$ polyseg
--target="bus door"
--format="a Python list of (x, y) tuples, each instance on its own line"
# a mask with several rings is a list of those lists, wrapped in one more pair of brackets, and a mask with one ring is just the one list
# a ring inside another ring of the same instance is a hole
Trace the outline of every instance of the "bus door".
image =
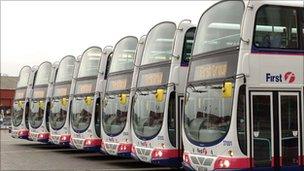
[(267, 168), (271, 168), (274, 170), (300, 170), (300, 151), (301, 147), (300, 140), (301, 136), (300, 129), (300, 92), (251, 92), (250, 95), (251, 139), (251, 154), (253, 171)]

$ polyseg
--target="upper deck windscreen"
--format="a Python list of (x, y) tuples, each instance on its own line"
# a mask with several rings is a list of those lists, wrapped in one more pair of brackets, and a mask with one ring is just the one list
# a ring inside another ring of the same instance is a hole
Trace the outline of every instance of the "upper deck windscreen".
[(155, 26), (148, 34), (143, 54), (141, 65), (143, 65), (160, 62), (170, 60), (172, 55), (173, 49), (173, 45), (174, 37), (176, 29), (176, 25), (173, 23), (169, 22), (165, 22)]
[(28, 66), (25, 67), (24, 66), (20, 72), (19, 76), (19, 80), (17, 84), (17, 88), (22, 87), (24, 87), (28, 85), (29, 78), (30, 76), (31, 70), (32, 69)]
[(99, 65), (101, 56), (102, 55), (102, 51), (101, 49), (96, 47), (92, 47), (86, 51), (85, 52), (82, 56), (81, 62), (78, 75), (78, 78), (85, 77), (93, 76), (97, 76), (98, 74)]
[(71, 56), (67, 56), (69, 57), (66, 57), (60, 62), (58, 70), (56, 79), (56, 83), (61, 82), (67, 81), (71, 81), (73, 76), (75, 64), (75, 58)]
[(114, 50), (114, 51), (110, 68), (110, 73), (126, 70), (133, 69), (133, 63), (135, 58), (135, 54), (138, 40), (134, 37), (127, 37), (118, 42), (117, 44)]
[(41, 85), (48, 84), (49, 82), (49, 81), (51, 74), (52, 67), (51, 63), (47, 62), (46, 62), (39, 66), (39, 67), (35, 81), (35, 86), (37, 85)]
[(240, 42), (240, 28), (242, 20), (244, 9), (244, 5), (242, 1), (224, 1), (215, 5), (205, 12), (202, 16), (199, 22), (199, 27), (198, 25), (194, 46), (193, 51), (193, 55), (195, 55), (227, 48), (231, 47), (238, 46)]

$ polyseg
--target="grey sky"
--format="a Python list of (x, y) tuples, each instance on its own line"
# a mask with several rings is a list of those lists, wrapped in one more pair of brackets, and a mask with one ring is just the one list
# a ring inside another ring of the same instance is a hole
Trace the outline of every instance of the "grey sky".
[(194, 24), (197, 24), (200, 17), (203, 12), (217, 1), (153, 1), (149, 2), (133, 1), (92, 1), (88, 2), (82, 1), (46, 1), (42, 2), (34, 1), (1, 1), (1, 72), (13, 76), (17, 76), (19, 71), (23, 65), (37, 65), (46, 60), (53, 62), (58, 61), (66, 55), (71, 55), (78, 56), (88, 47), (94, 45), (102, 47), (109, 45), (113, 45), (121, 38), (128, 35), (132, 35), (139, 37), (147, 33), (151, 27), (159, 22), (169, 20), (177, 23), (183, 19), (191, 19)]

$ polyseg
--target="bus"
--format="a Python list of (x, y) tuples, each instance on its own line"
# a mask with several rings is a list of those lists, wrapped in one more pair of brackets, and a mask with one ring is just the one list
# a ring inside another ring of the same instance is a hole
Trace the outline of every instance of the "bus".
[(101, 143), (101, 138), (100, 134), (101, 128), (100, 99), (102, 95), (102, 91), (104, 86), (104, 81), (106, 73), (107, 66), (109, 63), (108, 58), (112, 51), (112, 47), (105, 47), (103, 51), (100, 47), (93, 46), (84, 51), (81, 58), (75, 84), (74, 95), (71, 105), (70, 128), (70, 132), (71, 136), (70, 145), (75, 148), (93, 151), (100, 151)]
[(50, 113), (49, 117), (50, 127), (50, 132), (49, 141), (55, 144), (60, 145), (69, 145), (70, 139), (70, 127), (69, 123), (70, 107), (71, 101), (73, 97), (73, 88), (76, 81), (72, 79), (77, 65), (76, 60), (74, 56), (68, 55), (61, 59), (58, 68), (54, 85), (54, 89), (52, 93), (52, 97), (50, 103)]
[(303, 161), (304, 134), (303, 111), (304, 43), (304, 13), (303, 2), (299, 1), (239, 1), (225, 0), (217, 3), (211, 7), (201, 16), (195, 36), (185, 94), (183, 126), (183, 142), (184, 146), (183, 165), (190, 170), (303, 170)]
[(33, 87), (33, 94), (30, 100), (29, 105), (30, 109), (29, 110), (29, 132), (28, 139), (32, 141), (37, 141), (41, 142), (48, 143), (49, 137), (49, 123), (50, 103), (50, 99), (53, 88), (53, 84), (55, 75), (58, 67), (57, 63), (53, 64), (47, 61), (40, 64), (38, 68)]
[(32, 93), (33, 79), (35, 76), (37, 68), (28, 66), (23, 66), (19, 73), (19, 79), (17, 85), (13, 106), (12, 121), (12, 129), (11, 136), (14, 138), (28, 139), (29, 126), (28, 124), (29, 102), (29, 97), (30, 99)]
[(118, 41), (115, 46), (113, 51), (113, 55), (110, 62), (109, 71), (107, 74), (107, 80), (106, 87), (104, 91), (104, 96), (102, 100), (101, 107), (101, 117), (102, 123), (101, 131), (102, 141), (101, 150), (108, 154), (126, 157), (130, 157), (132, 143), (130, 133), (130, 115), (131, 87), (133, 74), (134, 64), (137, 55), (137, 51), (138, 39), (133, 36), (126, 36)]
[(173, 166), (177, 167), (181, 166), (182, 153), (181, 132), (181, 110), (188, 69), (188, 62), (192, 46), (195, 31), (195, 27), (192, 25), (190, 20), (183, 20), (177, 27), (175, 23), (167, 21), (157, 24), (148, 32), (145, 43), (142, 58), (139, 65), (138, 78), (133, 80), (136, 84), (136, 89), (132, 104), (132, 118), (131, 123), (132, 145), (132, 156), (137, 159), (146, 162), (166, 166)]

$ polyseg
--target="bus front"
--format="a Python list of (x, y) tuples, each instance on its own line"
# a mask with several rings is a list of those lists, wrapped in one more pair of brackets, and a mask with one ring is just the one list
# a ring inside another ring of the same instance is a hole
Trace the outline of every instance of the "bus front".
[(102, 54), (102, 49), (98, 47), (91, 47), (86, 50), (82, 55), (78, 72), (74, 91), (74, 95), (71, 106), (70, 127), (71, 138), (70, 145), (78, 149), (96, 150), (100, 150), (101, 139), (98, 135), (99, 130), (94, 127), (99, 123), (94, 122), (99, 122), (96, 118), (96, 113), (100, 107), (97, 101), (97, 96), (95, 92), (99, 67)]
[[(242, 85), (245, 81), (244, 75), (237, 72), (238, 65), (240, 38), (240, 31), (243, 14), (245, 6), (242, 1), (221, 1), (208, 9), (202, 16), (199, 22), (194, 42), (194, 45), (190, 62), (190, 67), (185, 95), (185, 104), (183, 120), (183, 141), (184, 145), (183, 164), (187, 170), (212, 170), (230, 168), (236, 169), (245, 167), (248, 163), (248, 159), (242, 154), (234, 131), (236, 110), (239, 93), (240, 91), (240, 98), (244, 98), (244, 89)], [(244, 138), (247, 135), (243, 134), (240, 138)], [(239, 110), (246, 111), (240, 106)]]
[(151, 29), (147, 36), (141, 62), (139, 66), (138, 76), (137, 80), (133, 80), (136, 84), (136, 91), (132, 103), (132, 122), (131, 126), (132, 140), (133, 145), (132, 152), (133, 157), (142, 161), (159, 165), (175, 167), (180, 167), (182, 158), (181, 127), (181, 110), (183, 99), (184, 90), (186, 85), (186, 79), (188, 71), (188, 63), (191, 52), (194, 36), (195, 28), (189, 20), (182, 20), (178, 26), (171, 22), (163, 22), (156, 25)]
[(52, 97), (50, 103), (50, 119), (49, 117), (50, 125), (50, 134), (49, 141), (55, 144), (68, 145), (70, 141), (69, 120), (71, 96), (70, 91), (72, 84), (73, 75), (76, 61), (75, 57), (71, 56), (65, 56), (59, 64), (58, 70), (55, 81), (54, 86)]
[(130, 99), (131, 85), (132, 81), (134, 64), (133, 63), (135, 59), (136, 49), (138, 41), (136, 37), (131, 36), (127, 36), (122, 39), (116, 44), (111, 61), (110, 68), (109, 72), (107, 76), (107, 82), (104, 99), (103, 98), (101, 107), (102, 115), (102, 126), (101, 133), (103, 139), (102, 144), (102, 150), (109, 154), (121, 156), (126, 157), (130, 157), (131, 150), (132, 144), (131, 137), (129, 133), (130, 131)]
[(19, 75), (19, 79), (17, 85), (14, 101), (13, 105), (12, 122), (12, 129), (11, 136), (14, 138), (28, 139), (28, 128), (29, 130), (28, 123), (27, 119), (28, 117), (29, 107), (29, 103), (27, 95), (30, 88), (31, 89), (32, 88), (30, 82), (30, 77), (32, 72), (31, 67), (27, 66), (24, 66), (20, 71)]
[(52, 68), (52, 64), (49, 62), (44, 62), (39, 66), (34, 83), (33, 90), (33, 94), (31, 99), (30, 100), (29, 124), (30, 128), (29, 137), (29, 139), (35, 141), (48, 142), (49, 134), (48, 120), (49, 106), (49, 101), (47, 97), (48, 90), (50, 77), (51, 77)]

